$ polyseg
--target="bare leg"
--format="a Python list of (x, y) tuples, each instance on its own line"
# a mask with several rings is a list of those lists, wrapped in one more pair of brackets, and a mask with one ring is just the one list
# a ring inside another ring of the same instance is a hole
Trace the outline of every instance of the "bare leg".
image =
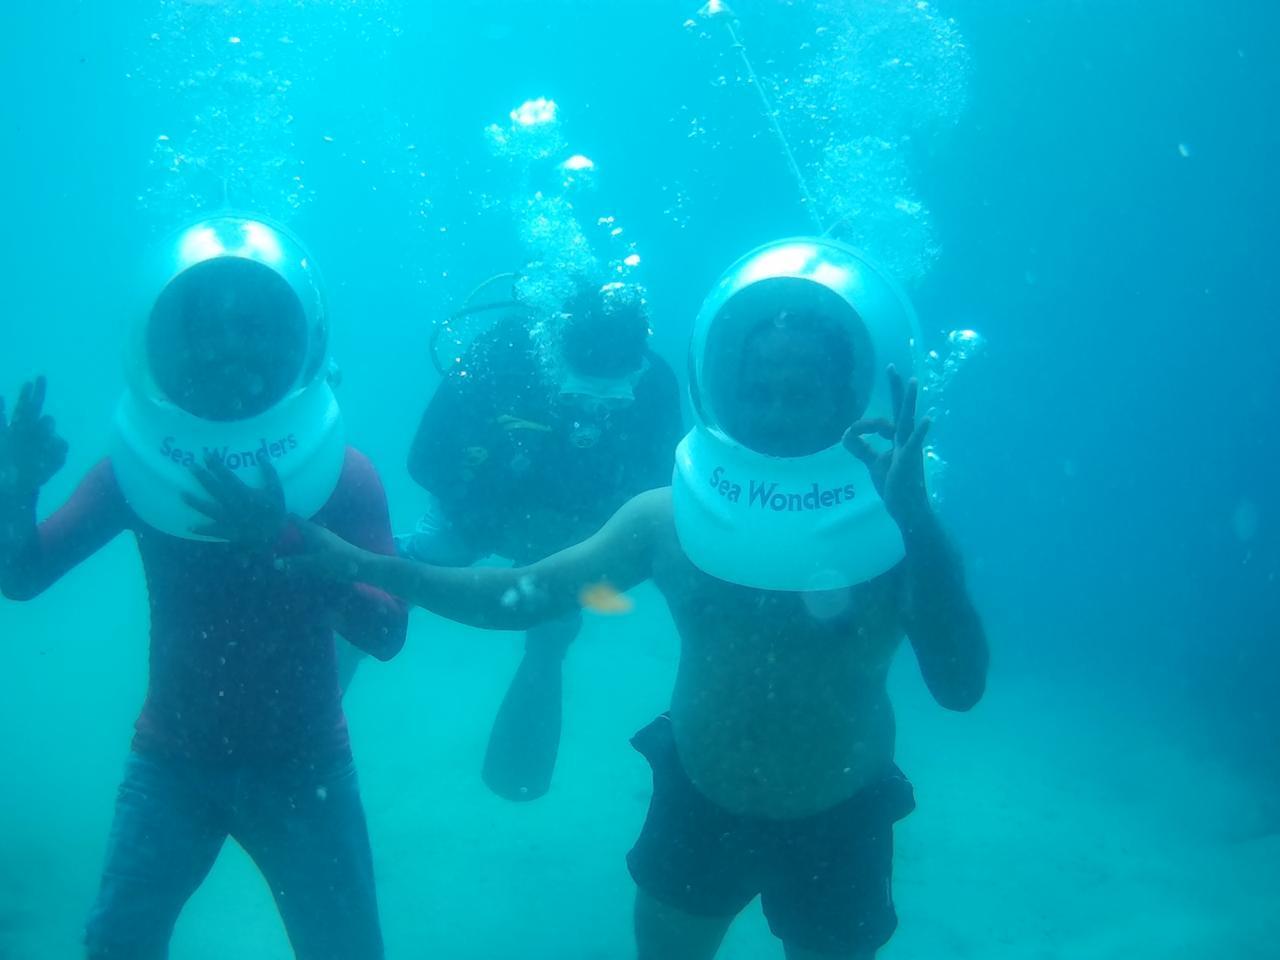
[(637, 890), (634, 918), (638, 960), (713, 960), (734, 917), (701, 917), (688, 914), (660, 902), (641, 890)]

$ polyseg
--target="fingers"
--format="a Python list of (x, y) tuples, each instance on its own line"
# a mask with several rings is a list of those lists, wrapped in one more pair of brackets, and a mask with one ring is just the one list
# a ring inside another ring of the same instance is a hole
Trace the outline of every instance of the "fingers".
[(918, 396), (918, 381), (915, 377), (905, 382), (896, 365), (890, 364), (887, 369), (891, 398), (892, 414), (895, 419), (896, 427), (893, 437), (896, 446), (904, 446), (912, 435), (915, 427), (914, 423)]
[(38, 376), (35, 380), (23, 383), (11, 412), (7, 416), (4, 397), (0, 397), (0, 433), (12, 429), (26, 431), (33, 438), (50, 444), (53, 450), (61, 449), (65, 454), (66, 443), (57, 437), (55, 418), (42, 413), (47, 391), (47, 382), (45, 376)]
[(874, 434), (891, 441), (894, 437), (896, 428), (893, 422), (887, 418), (870, 418), (857, 421), (849, 429), (848, 431), (860, 436)]
[(206, 456), (204, 465), (194, 464), (189, 468), (197, 480), (210, 496), (222, 503), (236, 503), (247, 486), (223, 461), (210, 453)]
[(209, 473), (224, 491), (230, 492), (241, 489), (245, 485), (233, 471), (218, 457), (211, 454), (206, 455), (205, 465)]
[(918, 393), (918, 381), (913, 377), (906, 385), (906, 389), (897, 413), (897, 431), (895, 441), (899, 446), (905, 445), (911, 436), (915, 426), (915, 417)]
[(184, 502), (195, 511), (219, 523), (224, 523), (229, 519), (227, 509), (220, 503), (204, 499), (184, 491), (181, 495)]
[(931, 421), (926, 415), (915, 428), (906, 442), (904, 448), (908, 453), (917, 454), (922, 451), (925, 439), (931, 426)]
[(31, 401), (31, 397), (33, 390), (33, 386), (31, 382), (25, 382), (20, 389), (19, 395), (14, 405), (12, 420), (13, 425), (17, 425), (28, 419), (28, 409)]
[(189, 469), (192, 474), (200, 485), (209, 495), (217, 500), (222, 501), (226, 499), (225, 492), (223, 486), (210, 470), (199, 464), (192, 464)]
[(33, 420), (39, 417), (44, 405), (47, 389), (47, 382), (45, 376), (41, 375), (36, 378), (32, 390), (30, 415)]
[(850, 428), (843, 436), (842, 441), (845, 448), (870, 468), (877, 461), (878, 454), (855, 428)]
[(894, 364), (890, 364), (887, 369), (891, 398), (891, 413), (894, 418), (900, 417), (904, 394), (904, 385), (901, 375)]
[(232, 539), (224, 525), (218, 522), (211, 522), (211, 523), (192, 526), (190, 530), (193, 534), (213, 539), (229, 541)]
[(263, 487), (270, 495), (274, 504), (284, 504), (285, 496), (280, 478), (269, 458), (265, 458), (259, 461), (263, 482)]
[(24, 383), (21, 388), (18, 399), (15, 403), (11, 422), (14, 426), (21, 424), (25, 426), (34, 423), (39, 420), (46, 392), (46, 379), (42, 376), (38, 376), (35, 380)]

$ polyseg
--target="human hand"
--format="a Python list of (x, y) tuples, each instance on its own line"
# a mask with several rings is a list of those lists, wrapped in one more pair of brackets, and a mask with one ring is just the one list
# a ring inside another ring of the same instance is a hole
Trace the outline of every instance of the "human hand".
[[(892, 365), (887, 369), (892, 399), (893, 419), (867, 419), (856, 422), (846, 432), (843, 439), (844, 446), (868, 467), (873, 481), (890, 514), (904, 531), (911, 529), (919, 518), (930, 510), (924, 472), (923, 444), (932, 421), (926, 416), (916, 423), (918, 381), (914, 378), (905, 383), (896, 368)], [(865, 439), (871, 433), (893, 441), (892, 448), (878, 454)]]
[(211, 500), (183, 492), (183, 499), (192, 508), (208, 518), (210, 522), (192, 528), (193, 533), (257, 548), (270, 547), (277, 542), (287, 522), (284, 492), (278, 474), (268, 460), (259, 461), (264, 485), (259, 489), (245, 483), (218, 458), (208, 455), (204, 466), (194, 465), (190, 469)]
[(41, 376), (22, 386), (11, 417), (6, 419), (4, 398), (0, 396), (0, 495), (24, 495), (36, 492), (64, 465), (68, 449), (66, 441), (57, 434), (53, 417), (42, 413), (46, 392), (46, 379)]
[(295, 519), (295, 525), (302, 542), (302, 551), (277, 560), (277, 566), (287, 573), (314, 577), (332, 582), (345, 583), (355, 582), (358, 578), (365, 552), (323, 527), (309, 521)]

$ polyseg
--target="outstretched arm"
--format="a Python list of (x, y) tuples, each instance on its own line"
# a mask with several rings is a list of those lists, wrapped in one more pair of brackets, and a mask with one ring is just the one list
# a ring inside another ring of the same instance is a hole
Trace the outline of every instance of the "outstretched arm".
[[(389, 553), (393, 551), (385, 494), (374, 467), (358, 452), (348, 449), (338, 486), (313, 522), (289, 522), (282, 482), (268, 460), (260, 462), (262, 487), (251, 486), (215, 457), (207, 457), (205, 466), (195, 465), (191, 470), (207, 496), (184, 494), (185, 501), (209, 520), (193, 529), (195, 533), (237, 544), (244, 552), (244, 559), (268, 563), (273, 575), (285, 566), (279, 554), (298, 549), (307, 528), (325, 525), (363, 551)], [(404, 645), (408, 616), (402, 601), (368, 585), (356, 581), (324, 592), (334, 628), (355, 646), (381, 660), (390, 660)]]
[[(385, 493), (380, 478), (370, 462), (355, 450), (348, 450), (339, 492), (316, 519), (354, 545), (373, 553), (388, 555), (395, 553)], [(407, 609), (403, 601), (375, 587), (356, 582), (346, 590), (334, 590), (329, 597), (334, 604), (335, 626), (340, 634), (359, 649), (381, 660), (389, 660), (403, 648), (407, 630)]]
[(627, 503), (592, 537), (534, 564), (515, 568), (448, 568), (431, 566), (358, 549), (316, 526), (307, 525), (305, 536), (313, 552), (283, 561), (287, 564), (338, 579), (368, 583), (457, 622), (488, 629), (521, 630), (578, 609), (582, 591), (603, 584), (624, 592), (649, 577), (655, 526), (665, 490), (641, 494)]

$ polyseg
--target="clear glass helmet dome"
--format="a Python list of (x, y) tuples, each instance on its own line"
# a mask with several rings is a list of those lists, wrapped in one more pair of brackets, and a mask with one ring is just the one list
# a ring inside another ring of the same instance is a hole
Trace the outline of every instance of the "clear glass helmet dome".
[[(839, 445), (846, 428), (860, 418), (893, 417), (886, 368), (892, 363), (906, 379), (917, 369), (918, 325), (912, 306), (894, 282), (862, 254), (843, 243), (823, 238), (797, 238), (778, 241), (752, 251), (728, 269), (702, 305), (691, 340), (689, 382), (691, 399), (699, 424), (723, 440), (769, 457), (802, 458)], [(769, 410), (759, 402), (767, 396), (786, 401)]]
[(133, 391), (151, 401), (171, 405), (198, 419), (210, 421), (237, 421), (259, 416), (312, 384), (327, 371), (328, 325), (321, 285), (314, 263), (297, 238), (283, 228), (260, 219), (240, 216), (219, 216), (188, 226), (160, 250), (151, 262), (142, 288), (156, 296), (150, 307), (138, 317), (128, 358), (128, 380)]
[[(909, 377), (917, 370), (918, 326), (910, 304), (891, 279), (858, 251), (831, 239), (802, 237), (777, 241), (750, 252), (730, 267), (709, 293), (696, 320), (691, 342), (689, 386), (696, 424), (677, 449), (672, 485), (673, 513), (680, 544), (693, 564), (716, 578), (756, 589), (810, 592), (850, 587), (885, 573), (905, 556), (901, 533), (881, 499), (867, 466), (841, 444), (846, 430), (860, 419), (894, 418), (886, 367)], [(886, 441), (868, 437), (877, 448)]]
[(127, 353), (127, 388), (117, 409), (111, 458), (115, 476), (129, 505), (144, 522), (166, 534), (191, 539), (208, 539), (193, 532), (205, 523), (183, 494), (203, 495), (191, 469), (214, 458), (249, 484), (260, 485), (266, 465), (276, 471), (289, 511), (310, 518), (328, 501), (340, 478), (346, 454), (341, 412), (328, 380), (328, 321), (319, 275), (308, 253), (290, 231), (258, 218), (226, 215), (207, 219), (183, 229), (149, 259), (141, 287), (151, 299), (136, 318)]

